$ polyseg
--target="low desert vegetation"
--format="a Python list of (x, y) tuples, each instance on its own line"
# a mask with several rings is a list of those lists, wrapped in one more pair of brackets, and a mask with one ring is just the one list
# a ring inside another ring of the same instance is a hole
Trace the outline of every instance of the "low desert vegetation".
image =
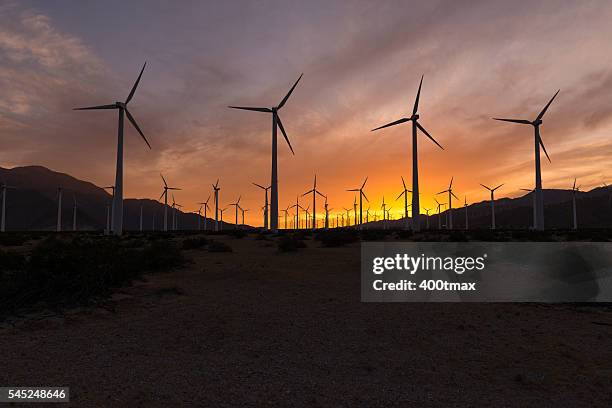
[(87, 304), (110, 295), (113, 289), (129, 283), (146, 272), (165, 270), (183, 265), (184, 259), (180, 251), (172, 241), (155, 241), (150, 243), (139, 240), (140, 246), (132, 239), (117, 239), (113, 237), (100, 237), (77, 236), (73, 237), (50, 237), (40, 242), (27, 256), (13, 255), (3, 252), (0, 256), (8, 261), (3, 267), (0, 276), (0, 316), (14, 313), (22, 309), (57, 308)]

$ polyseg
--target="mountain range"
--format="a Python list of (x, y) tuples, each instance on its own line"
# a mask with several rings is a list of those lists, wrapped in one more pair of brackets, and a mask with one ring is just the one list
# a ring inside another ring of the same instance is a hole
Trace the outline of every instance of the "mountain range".
[[(7, 216), (6, 231), (21, 231), (28, 230), (47, 231), (56, 229), (58, 186), (63, 188), (62, 221), (62, 230), (72, 230), (73, 196), (77, 198), (77, 229), (82, 230), (104, 230), (106, 223), (106, 211), (113, 197), (106, 190), (89, 182), (80, 180), (67, 174), (56, 172), (41, 166), (25, 166), (10, 169), (0, 168), (0, 184), (5, 183), (16, 188), (8, 191), (6, 205)], [(612, 187), (599, 187), (586, 192), (577, 192), (577, 213), (579, 228), (612, 228)], [(498, 228), (528, 229), (533, 221), (532, 192), (517, 198), (502, 198), (495, 200), (496, 224)], [(124, 204), (124, 222), (126, 230), (138, 230), (141, 205), (143, 209), (143, 225), (145, 230), (161, 230), (163, 223), (164, 204), (148, 199), (125, 199)], [(568, 229), (572, 224), (572, 190), (544, 189), (545, 223), (547, 228)], [(470, 228), (489, 228), (491, 223), (490, 201), (486, 200), (467, 206)], [(178, 230), (197, 230), (197, 214), (178, 211)], [(453, 213), (453, 227), (462, 230), (465, 225), (465, 208), (457, 199)], [(430, 216), (430, 226), (435, 229), (438, 225), (438, 213)], [(440, 214), (442, 226), (446, 226), (448, 210)], [(392, 226), (401, 227), (403, 220), (388, 221)], [(234, 224), (224, 223), (223, 229), (234, 229)], [(369, 222), (369, 228), (382, 223)], [(168, 222), (170, 228), (171, 218), (169, 210)], [(209, 228), (214, 220), (208, 218)]]

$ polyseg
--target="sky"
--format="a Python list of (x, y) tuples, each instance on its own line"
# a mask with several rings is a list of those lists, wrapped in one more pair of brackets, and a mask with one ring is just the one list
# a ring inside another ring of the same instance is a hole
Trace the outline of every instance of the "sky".
[[(419, 134), (419, 170), (422, 208), (433, 208), (435, 193), (446, 189), (452, 176), (455, 194), (471, 203), (487, 199), (489, 193), (478, 184), (504, 185), (495, 196), (518, 197), (535, 183), (532, 127), (492, 121), (492, 117), (534, 119), (555, 92), (561, 90), (545, 116), (540, 133), (553, 163), (542, 161), (543, 188), (571, 188), (575, 176), (584, 190), (612, 181), (612, 54), (609, 50), (612, 33), (612, 3), (608, 1), (328, 1), (113, 1), (5, 1), (0, 3), (0, 167), (42, 165), (103, 186), (114, 183), (117, 136), (117, 114), (113, 111), (75, 111), (71, 108), (124, 101), (144, 62), (148, 63), (130, 109), (152, 146), (151, 151), (126, 121), (124, 161), (124, 197), (157, 199), (162, 192), (161, 172), (177, 188), (176, 201), (192, 212), (212, 193), (211, 185), (219, 178), (221, 207), (241, 199), (248, 224), (262, 224), (263, 192), (250, 183), (270, 184), (271, 115), (227, 109), (227, 105), (276, 106), (302, 72), (304, 76), (280, 114), (295, 152), (293, 156), (283, 139), (279, 139), (279, 207), (285, 208), (311, 187), (316, 173), (319, 191), (328, 196), (332, 213), (352, 205), (354, 194), (345, 190), (358, 187), (367, 175), (366, 192), (371, 210), (379, 213), (383, 195), (397, 218), (403, 210), (401, 201), (393, 201), (402, 190), (401, 175), (411, 184), (411, 129), (409, 123), (371, 133), (371, 129), (410, 114), (420, 78), (424, 74), (419, 121), (443, 147), (442, 151), (423, 135)], [(311, 203), (311, 198), (302, 197), (304, 207)]]

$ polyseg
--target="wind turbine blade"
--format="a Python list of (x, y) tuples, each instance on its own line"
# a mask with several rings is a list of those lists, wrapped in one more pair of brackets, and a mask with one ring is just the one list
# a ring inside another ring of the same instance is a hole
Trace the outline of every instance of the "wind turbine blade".
[(420, 96), (422, 85), (424, 75), (422, 75), (417, 94), (414, 105), (412, 114), (415, 116), (418, 110), (418, 107)]
[(541, 120), (544, 115), (551, 104), (557, 95), (560, 91), (559, 89), (550, 100), (537, 117), (536, 120)]
[(252, 107), (232, 106), (227, 106), (230, 108), (235, 109), (252, 111), (263, 112), (271, 113), (272, 111), (271, 109), (267, 108)]
[(137, 87), (140, 81), (145, 68), (147, 63), (145, 62), (136, 81), (133, 86), (125, 102), (126, 105), (130, 102), (133, 97)]
[(317, 190), (315, 190), (316, 193), (320, 195), (320, 196), (326, 198), (326, 199), (328, 198)]
[(452, 192), (450, 192), (452, 196), (458, 200), (460, 199), (451, 191)]
[(399, 200), (402, 196), (403, 195), (405, 194), (405, 191), (402, 191), (398, 196), (395, 201)]
[(362, 190), (361, 193), (366, 200), (366, 202), (370, 202), (369, 201), (366, 195)]
[(423, 128), (417, 120), (416, 122), (416, 126), (428, 137), (439, 147), (443, 150), (445, 149), (430, 135), (424, 127)]
[(345, 190), (351, 192), (356, 192), (361, 190), (358, 189), (347, 189), (349, 190)]
[(166, 189), (171, 190), (182, 190), (179, 188), (169, 187)]
[(572, 190), (575, 190), (576, 184), (576, 180), (577, 182), (576, 177), (573, 184)]
[(369, 177), (366, 177), (361, 187), (362, 190), (365, 186), (367, 182), (368, 178)]
[(287, 135), (281, 121), (280, 116), (277, 115), (277, 122), (282, 133), (293, 155), (295, 155), (294, 151), (291, 145)]
[(405, 191), (406, 189), (407, 191), (407, 188), (405, 182), (403, 178), (403, 176), (401, 176), (402, 183)]
[(108, 105), (103, 105), (87, 107), (77, 108), (73, 108), (73, 110), (95, 110), (112, 109), (116, 109), (118, 108), (116, 104), (110, 104)]
[(499, 185), (492, 190), (493, 191), (497, 190), (499, 188), (504, 185), (503, 183)]
[(302, 194), (301, 196), (304, 196), (313, 192), (312, 188), (311, 190), (308, 191)]
[(442, 194), (448, 192), (448, 190), (444, 190), (442, 191), (435, 194), (437, 195)]
[(258, 187), (262, 189), (266, 190), (264, 187), (258, 184), (253, 182), (252, 184), (253, 184)]
[(479, 184), (488, 190), (491, 191), (491, 190), (492, 189), (487, 186), (481, 183), (479, 183)]
[(303, 75), (303, 72), (283, 99), (278, 106), (278, 110), (279, 109), (283, 107), (290, 96), (301, 79)]
[(166, 190), (164, 190), (164, 193), (163, 191), (159, 199), (160, 200), (163, 198), (166, 193)]
[(167, 187), (167, 183), (165, 179), (161, 173), (160, 174), (160, 175), (163, 181), (165, 187)]
[(449, 186), (449, 190), (451, 190), (454, 177), (454, 175), (451, 179)]
[(549, 161), (550, 163), (551, 161), (551, 160), (548, 154), (541, 138), (540, 136), (539, 138), (539, 142), (546, 156)]
[(125, 112), (129, 120), (136, 129), (143, 139), (149, 148), (151, 149), (151, 145), (150, 144), (146, 138), (138, 125), (135, 120), (130, 113), (127, 108), (124, 108)]
[(384, 125), (371, 130), (371, 131), (375, 131), (381, 129), (399, 124), (409, 121), (411, 119), (405, 118), (403, 118), (395, 121)]
[(531, 124), (531, 122), (527, 120), (515, 119), (496, 118), (492, 118), (495, 120), (509, 122), (523, 124)]

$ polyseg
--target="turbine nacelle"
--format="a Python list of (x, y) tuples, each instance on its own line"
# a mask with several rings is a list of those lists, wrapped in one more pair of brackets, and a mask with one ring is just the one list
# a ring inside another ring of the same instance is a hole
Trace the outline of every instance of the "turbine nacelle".
[(542, 124), (544, 122), (540, 119), (537, 119), (532, 122), (532, 125), (536, 127)]

